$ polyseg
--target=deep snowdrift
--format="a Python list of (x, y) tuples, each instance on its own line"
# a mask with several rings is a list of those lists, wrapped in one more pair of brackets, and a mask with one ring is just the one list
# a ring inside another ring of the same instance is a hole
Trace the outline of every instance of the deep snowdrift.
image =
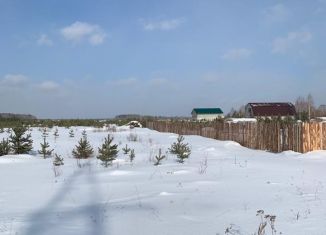
[[(78, 167), (76, 160), (71, 155), (72, 150), (81, 136), (82, 129), (86, 129), (88, 137), (95, 151), (109, 132), (101, 129), (74, 127), (75, 137), (70, 139), (67, 128), (59, 128), (59, 137), (55, 140), (53, 135), (54, 129), (51, 130), (48, 140), (52, 148), (64, 157), (64, 166), (60, 167), (60, 177), (54, 177), (52, 159), (42, 159), (40, 155), (0, 156), (0, 234), (26, 234), (30, 235), (47, 234), (88, 234), (132, 234), (151, 235), (167, 234), (208, 235), (223, 234), (228, 227), (232, 234), (255, 234), (261, 219), (255, 215), (257, 210), (264, 210), (266, 214), (276, 215), (275, 227), (278, 234), (303, 235), (326, 234), (326, 174), (326, 151), (321, 151), (304, 154), (289, 152), (277, 154), (247, 149), (234, 142), (213, 140), (197, 136), (186, 136), (185, 140), (191, 145), (192, 153), (189, 160), (182, 164), (177, 163), (174, 156), (169, 153), (160, 166), (153, 166), (152, 158), (158, 153), (160, 147), (164, 154), (178, 135), (157, 132), (146, 129), (119, 128), (113, 134), (115, 143), (119, 144), (119, 158), (110, 168), (104, 168), (96, 158), (82, 161), (82, 168)], [(135, 149), (136, 157), (134, 163), (130, 164), (127, 156), (122, 153), (121, 149), (126, 144)], [(35, 127), (31, 132), (34, 140), (34, 151), (40, 150), (41, 132)], [(132, 132), (140, 138), (135, 142), (128, 141), (127, 137)], [(7, 137), (8, 133), (1, 133), (0, 138)], [(266, 234), (271, 234), (268, 224)]]

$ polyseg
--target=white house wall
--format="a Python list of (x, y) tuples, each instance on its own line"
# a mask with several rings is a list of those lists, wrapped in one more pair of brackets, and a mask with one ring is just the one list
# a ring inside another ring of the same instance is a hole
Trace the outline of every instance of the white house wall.
[(219, 118), (223, 118), (225, 116), (222, 114), (198, 114), (196, 118), (197, 120), (201, 120), (204, 119), (209, 121), (212, 120)]

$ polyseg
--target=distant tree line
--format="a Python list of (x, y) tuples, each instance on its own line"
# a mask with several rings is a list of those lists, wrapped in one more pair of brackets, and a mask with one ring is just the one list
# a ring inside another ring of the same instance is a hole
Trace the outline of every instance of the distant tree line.
[(37, 119), (36, 117), (30, 114), (22, 114), (6, 113), (0, 113), (0, 120), (1, 118), (4, 119), (14, 119), (33, 120)]
[(31, 120), (15, 118), (0, 118), (0, 128), (12, 128), (17, 126), (46, 127), (51, 128), (55, 126), (63, 127), (67, 127), (68, 128), (72, 126), (83, 126), (102, 127), (106, 124), (111, 124), (124, 125), (128, 123), (128, 120), (122, 120), (108, 119), (104, 120), (94, 119), (36, 119)]
[(18, 126), (42, 127), (51, 128), (55, 126), (68, 128), (72, 126), (82, 126), (99, 127), (103, 127), (104, 125), (115, 124), (119, 126), (125, 125), (132, 121), (139, 121), (145, 128), (148, 121), (161, 120), (188, 120), (191, 118), (183, 118), (179, 117), (171, 118), (166, 118), (150, 116), (140, 116), (138, 119), (134, 116), (133, 118), (129, 118), (123, 117), (125, 118), (99, 119), (35, 119), (27, 120), (29, 119), (11, 118), (0, 118), (0, 129), (7, 128), (12, 128)]
[(231, 108), (230, 112), (225, 116), (228, 118), (244, 118), (245, 116), (245, 105), (241, 105), (243, 106), (240, 106), (240, 108), (236, 110), (237, 109)]
[(301, 120), (308, 120), (312, 118), (321, 117), (325, 117), (326, 115), (326, 105), (321, 105), (318, 107), (315, 106), (314, 101), (314, 100), (311, 94), (309, 94), (306, 98), (301, 96), (296, 99), (295, 105), (297, 113), (297, 118)]

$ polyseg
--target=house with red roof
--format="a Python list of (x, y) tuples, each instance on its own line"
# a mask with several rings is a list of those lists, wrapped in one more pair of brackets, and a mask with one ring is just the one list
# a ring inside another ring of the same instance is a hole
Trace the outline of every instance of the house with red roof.
[(292, 103), (288, 102), (273, 102), (271, 103), (248, 103), (245, 107), (245, 117), (250, 118), (279, 118), (277, 117), (284, 118), (289, 117), (294, 119), (296, 116), (296, 112), (295, 107)]

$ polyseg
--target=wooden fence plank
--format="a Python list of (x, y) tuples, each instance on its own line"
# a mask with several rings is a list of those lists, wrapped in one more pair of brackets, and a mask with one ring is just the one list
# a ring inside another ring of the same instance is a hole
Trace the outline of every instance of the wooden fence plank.
[(230, 140), (235, 141), (248, 148), (259, 149), (274, 152), (279, 152), (287, 150), (291, 150), (304, 153), (309, 151), (326, 149), (326, 122), (320, 123), (313, 122), (307, 123), (291, 123), (269, 122), (246, 122), (240, 123), (222, 122), (220, 121), (204, 123), (180, 121), (147, 121), (146, 127), (162, 132), (170, 132), (185, 135), (198, 135), (219, 140)]

